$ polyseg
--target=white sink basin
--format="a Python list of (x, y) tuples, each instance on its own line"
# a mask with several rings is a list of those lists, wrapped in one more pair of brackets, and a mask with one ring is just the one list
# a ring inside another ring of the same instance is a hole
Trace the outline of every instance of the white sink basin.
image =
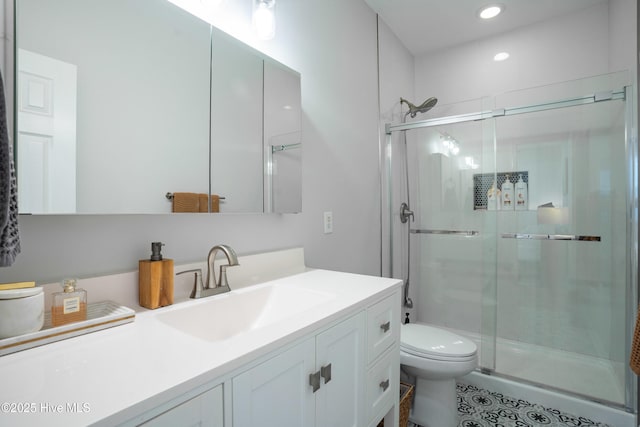
[(187, 334), (209, 341), (217, 341), (226, 339), (280, 322), (334, 299), (333, 295), (290, 286), (276, 285), (266, 285), (246, 288), (206, 298), (197, 304), (188, 305), (184, 307), (158, 314), (157, 318), (162, 322)]

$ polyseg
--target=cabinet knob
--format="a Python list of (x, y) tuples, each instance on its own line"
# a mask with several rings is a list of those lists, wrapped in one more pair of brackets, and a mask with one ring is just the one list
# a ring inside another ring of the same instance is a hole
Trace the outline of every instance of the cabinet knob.
[(387, 390), (390, 384), (389, 379), (386, 380), (381, 382), (380, 385), (380, 386), (383, 390), (383, 392)]
[(387, 321), (387, 322), (380, 325), (380, 327), (384, 333), (388, 332), (390, 328), (390, 321)]
[(327, 365), (322, 367), (321, 368), (320, 372), (325, 384), (329, 382), (331, 379), (331, 367), (332, 369), (331, 363)]

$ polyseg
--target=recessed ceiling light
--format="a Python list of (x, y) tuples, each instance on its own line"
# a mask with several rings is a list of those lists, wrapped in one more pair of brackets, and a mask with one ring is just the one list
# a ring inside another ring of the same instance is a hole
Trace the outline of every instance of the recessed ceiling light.
[(478, 11), (478, 16), (483, 19), (490, 19), (495, 17), (501, 13), (504, 9), (503, 5), (496, 4), (492, 4), (484, 7)]
[(494, 61), (503, 61), (509, 58), (509, 53), (505, 52), (499, 52), (501, 53), (497, 53), (494, 57)]

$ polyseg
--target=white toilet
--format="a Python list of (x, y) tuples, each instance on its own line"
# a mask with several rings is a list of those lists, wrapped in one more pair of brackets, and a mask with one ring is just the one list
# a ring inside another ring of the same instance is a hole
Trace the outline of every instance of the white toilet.
[(477, 347), (473, 341), (442, 329), (422, 324), (411, 323), (401, 326), (401, 352), (400, 359), (403, 370), (416, 378), (415, 394), (409, 419), (413, 422), (424, 427), (454, 427), (458, 425), (456, 389), (455, 379), (469, 373), (477, 367)]

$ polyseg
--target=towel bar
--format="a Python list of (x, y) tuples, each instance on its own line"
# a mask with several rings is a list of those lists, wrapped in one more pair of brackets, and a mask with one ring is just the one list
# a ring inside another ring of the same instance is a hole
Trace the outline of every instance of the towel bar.
[[(171, 192), (167, 192), (165, 195), (166, 199), (171, 201), (173, 198), (173, 193)], [(219, 200), (224, 200), (227, 198), (220, 196), (219, 195)]]

